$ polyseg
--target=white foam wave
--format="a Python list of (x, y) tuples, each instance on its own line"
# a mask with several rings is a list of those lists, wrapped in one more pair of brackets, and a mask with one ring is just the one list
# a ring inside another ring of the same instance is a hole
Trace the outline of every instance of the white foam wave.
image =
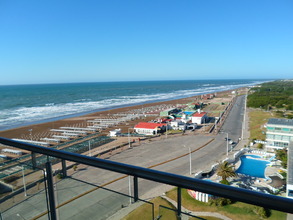
[(8, 109), (0, 112), (0, 125), (4, 127), (17, 124), (29, 123), (38, 120), (38, 121), (74, 114), (108, 108), (124, 105), (140, 104), (139, 103), (155, 101), (176, 99), (177, 98), (188, 97), (196, 95), (209, 93), (238, 88), (244, 86), (249, 86), (257, 84), (258, 82), (246, 84), (227, 85), (219, 86), (204, 87), (202, 86), (198, 88), (186, 90), (179, 90), (168, 93), (147, 94), (143, 94), (132, 96), (122, 96), (110, 99), (107, 99), (99, 101), (92, 101), (88, 99), (82, 99), (76, 100), (72, 103), (61, 104), (49, 103), (44, 106), (28, 107), (22, 107), (14, 110)]

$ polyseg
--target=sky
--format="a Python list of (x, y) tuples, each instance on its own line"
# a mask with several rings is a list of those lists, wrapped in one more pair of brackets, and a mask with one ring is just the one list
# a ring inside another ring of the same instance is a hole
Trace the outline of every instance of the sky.
[(293, 77), (293, 0), (82, 0), (12, 0), (0, 0), (0, 72), (1, 76), (0, 85), (19, 84), (86, 82), (164, 80), (229, 79), (288, 79)]

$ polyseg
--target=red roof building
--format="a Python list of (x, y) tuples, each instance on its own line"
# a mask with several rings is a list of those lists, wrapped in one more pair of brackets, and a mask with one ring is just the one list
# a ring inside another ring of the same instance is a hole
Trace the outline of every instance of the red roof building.
[(202, 113), (197, 112), (193, 114), (192, 117), (202, 117), (208, 113), (205, 112), (200, 112)]
[(135, 132), (139, 134), (152, 135), (154, 135), (158, 133), (158, 132), (161, 128), (162, 127), (167, 125), (160, 123), (158, 123), (141, 122), (137, 124), (134, 128)]
[(205, 123), (207, 118), (207, 113), (205, 112), (198, 112), (194, 113), (191, 117), (192, 121), (192, 123), (201, 124)]

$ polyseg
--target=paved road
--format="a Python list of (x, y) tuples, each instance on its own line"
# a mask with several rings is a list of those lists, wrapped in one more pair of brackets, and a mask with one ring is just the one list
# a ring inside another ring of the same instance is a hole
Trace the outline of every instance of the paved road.
[[(237, 143), (241, 137), (243, 124), (244, 107), (245, 101), (245, 96), (243, 95), (244, 96), (239, 96), (236, 100), (234, 105), (229, 114), (229, 115), (221, 129), (220, 132), (219, 137), (220, 135), (223, 139), (224, 141), (227, 136), (227, 132), (228, 134), (228, 138)], [(229, 151), (231, 150), (231, 146), (229, 143)], [(235, 146), (235, 145), (236, 144), (232, 145)]]
[[(190, 134), (174, 138), (171, 136), (166, 137), (162, 136), (160, 141), (152, 141), (122, 152), (111, 157), (111, 160), (147, 167), (154, 166), (153, 169), (189, 176), (189, 155), (155, 166), (154, 165), (176, 158), (189, 152), (189, 148), (193, 151), (210, 141), (213, 141), (205, 147), (193, 153), (192, 154), (192, 173), (209, 169), (213, 164), (226, 158), (226, 134), (223, 133), (216, 136), (202, 136)], [(58, 216), (62, 219), (104, 219), (108, 217), (129, 204), (129, 198), (125, 196), (109, 191), (102, 189), (98, 189), (81, 197), (58, 209)], [(61, 204), (82, 193), (96, 188), (94, 185), (102, 185), (124, 175), (91, 167), (86, 167), (72, 175), (72, 178), (67, 178), (57, 183), (57, 204)], [(40, 201), (45, 199), (44, 192), (27, 199), (26, 201), (3, 213), (3, 219), (29, 219), (46, 209), (46, 204)], [(221, 130), (229, 133), (229, 138), (236, 141), (241, 135), (243, 113), (244, 95), (237, 98), (235, 103)], [(148, 199), (160, 195), (164, 192), (173, 187), (145, 180), (139, 179), (139, 197), (142, 199)], [(106, 186), (106, 187), (125, 194), (129, 194), (129, 178), (127, 177)], [(47, 219), (46, 215), (39, 219)]]

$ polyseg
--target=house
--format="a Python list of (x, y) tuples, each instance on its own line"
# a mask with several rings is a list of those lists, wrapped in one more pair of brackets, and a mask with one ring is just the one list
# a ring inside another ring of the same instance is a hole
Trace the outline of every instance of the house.
[(161, 129), (166, 127), (166, 124), (158, 123), (143, 122), (139, 122), (134, 128), (135, 132), (139, 134), (150, 135), (154, 135), (158, 134), (161, 130)]
[(266, 149), (269, 151), (274, 151), (275, 149), (279, 149), (288, 148), (290, 141), (293, 141), (293, 119), (284, 119), (270, 118), (266, 126), (267, 131), (266, 132)]
[(170, 126), (171, 124), (172, 129), (177, 130), (185, 130), (185, 126), (186, 124), (182, 121), (179, 119), (171, 121)]
[(208, 117), (206, 112), (202, 112), (199, 110), (198, 112), (194, 113), (191, 117), (191, 119), (192, 123), (201, 124), (203, 124), (207, 122)]

